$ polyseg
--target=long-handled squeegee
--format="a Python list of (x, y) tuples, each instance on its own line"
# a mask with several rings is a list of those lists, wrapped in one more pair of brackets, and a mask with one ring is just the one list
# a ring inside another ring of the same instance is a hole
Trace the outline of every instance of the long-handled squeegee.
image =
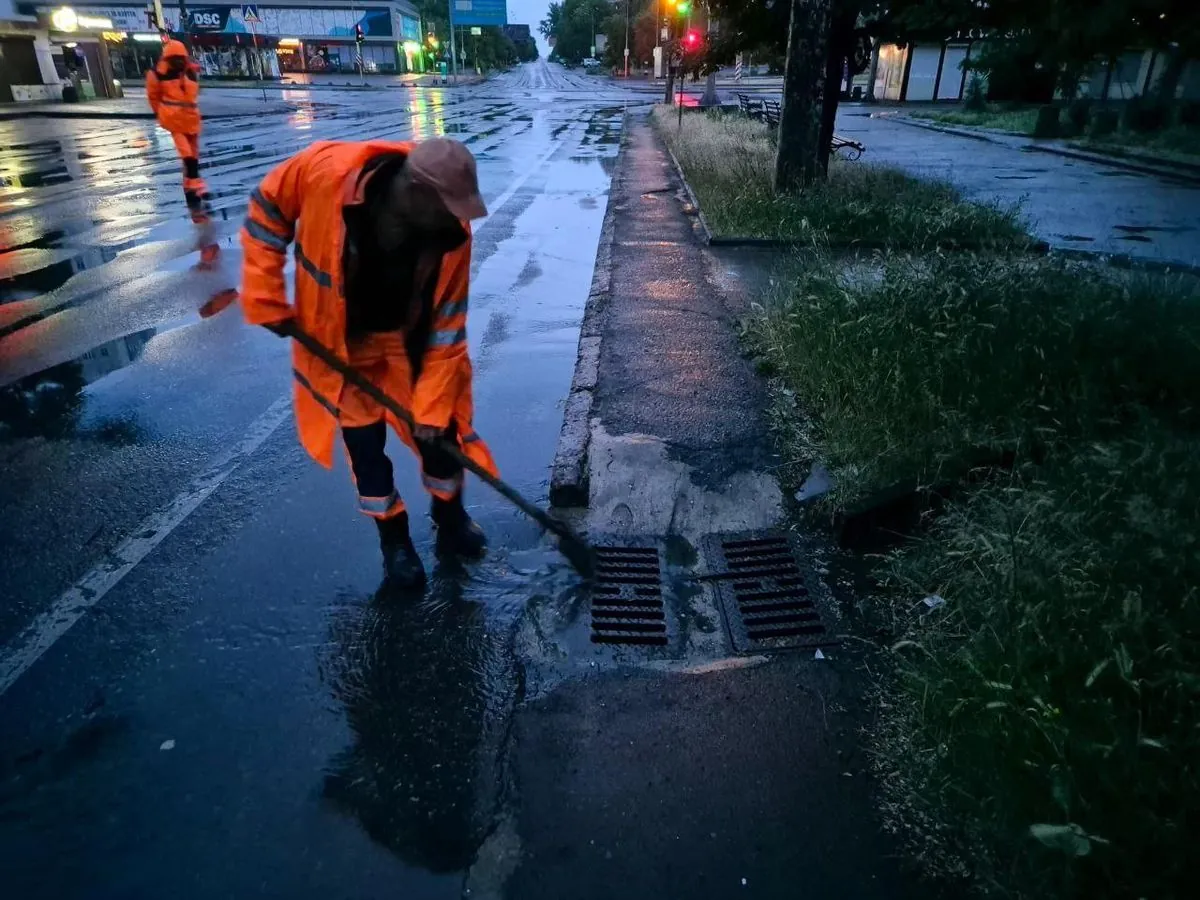
[[(529, 501), (511, 486), (482, 467), (465, 455), (457, 444), (442, 437), (434, 441), (436, 446), (548, 531), (557, 537), (559, 550), (577, 572), (589, 580), (595, 573), (595, 554), (591, 547), (571, 527)], [(373, 399), (412, 430), (415, 426), (412, 415), (355, 368), (339, 358), (328, 348), (289, 320), (274, 327), (275, 333), (292, 338), (328, 366), (343, 376), (345, 380)]]

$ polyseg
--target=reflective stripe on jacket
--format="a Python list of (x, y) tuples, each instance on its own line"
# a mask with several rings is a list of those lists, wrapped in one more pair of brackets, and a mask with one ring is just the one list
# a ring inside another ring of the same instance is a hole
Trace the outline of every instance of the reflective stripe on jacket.
[(199, 87), (195, 64), (189, 64), (182, 72), (174, 73), (169, 71), (163, 59), (154, 68), (146, 72), (146, 88), (147, 98), (161, 126), (170, 132), (192, 135), (199, 134), (201, 129), (201, 117), (198, 104)]
[[(364, 202), (359, 174), (367, 162), (381, 153), (407, 153), (412, 144), (388, 142), (319, 142), (273, 169), (250, 195), (249, 210), (240, 238), (244, 249), (242, 302), (245, 319), (252, 324), (271, 324), (294, 318), (297, 325), (344, 360), (348, 360), (344, 270), (345, 206)], [(426, 348), (415, 370), (419, 372), (409, 399), (415, 422), (444, 428), (454, 421), (463, 452), (490, 471), (497, 471), (489, 451), (473, 430), (472, 373), (466, 338), (467, 302), (471, 245), (469, 223), (462, 223), (469, 237), (465, 243), (442, 256), (433, 294), (432, 324)], [(343, 378), (293, 342), (294, 396), (300, 442), (318, 462), (331, 467), (337, 426), (337, 403), (342, 391)], [(293, 302), (289, 304), (284, 273), (287, 245), (292, 244), (296, 264)], [(392, 425), (406, 439), (407, 429), (389, 417)]]

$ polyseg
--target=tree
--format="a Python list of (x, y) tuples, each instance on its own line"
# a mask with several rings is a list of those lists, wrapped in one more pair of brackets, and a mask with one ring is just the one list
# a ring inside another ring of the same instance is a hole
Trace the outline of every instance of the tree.
[(540, 32), (548, 39), (553, 39), (555, 55), (565, 62), (574, 64), (591, 55), (595, 34), (604, 33), (605, 25), (616, 12), (616, 5), (610, 0), (564, 0), (550, 4), (546, 18), (539, 25)]
[(788, 31), (787, 58), (783, 89), (784, 97), (778, 135), (774, 186), (778, 192), (793, 192), (805, 187), (824, 174), (827, 157), (820, 149), (826, 103), (829, 39), (832, 17), (830, 0), (791, 0), (791, 12)]

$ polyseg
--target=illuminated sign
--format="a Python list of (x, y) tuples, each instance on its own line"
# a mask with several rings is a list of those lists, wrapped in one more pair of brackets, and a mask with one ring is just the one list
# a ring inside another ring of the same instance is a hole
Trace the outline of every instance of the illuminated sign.
[(50, 13), (50, 23), (55, 30), (69, 33), (82, 29), (91, 30), (110, 31), (114, 30), (114, 25), (111, 19), (105, 17), (80, 15), (73, 9), (69, 7), (62, 7)]

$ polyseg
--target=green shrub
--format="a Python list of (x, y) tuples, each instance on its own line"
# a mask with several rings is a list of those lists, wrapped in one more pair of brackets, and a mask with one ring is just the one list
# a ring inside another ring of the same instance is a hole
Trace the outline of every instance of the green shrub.
[(978, 74), (971, 74), (964, 97), (963, 108), (969, 112), (984, 112), (987, 108), (986, 92), (983, 81)]
[(1179, 109), (1178, 120), (1180, 125), (1191, 127), (1195, 127), (1200, 126), (1200, 101), (1194, 100), (1181, 102)]
[(1134, 95), (1126, 104), (1124, 112), (1124, 127), (1131, 132), (1146, 133), (1161, 130), (1169, 124), (1170, 118), (1170, 112), (1169, 107), (1157, 101), (1144, 98), (1139, 95)]
[(1034, 138), (1053, 138), (1058, 137), (1060, 132), (1059, 121), (1060, 111), (1058, 107), (1052, 104), (1048, 104), (1039, 107), (1033, 134)]
[(1119, 126), (1120, 117), (1117, 111), (1111, 108), (1099, 108), (1092, 118), (1088, 133), (1090, 137), (1097, 138), (1104, 137), (1115, 133)]
[(1081, 135), (1086, 132), (1092, 111), (1092, 101), (1088, 98), (1076, 98), (1067, 106), (1066, 114), (1068, 129), (1071, 136)]

